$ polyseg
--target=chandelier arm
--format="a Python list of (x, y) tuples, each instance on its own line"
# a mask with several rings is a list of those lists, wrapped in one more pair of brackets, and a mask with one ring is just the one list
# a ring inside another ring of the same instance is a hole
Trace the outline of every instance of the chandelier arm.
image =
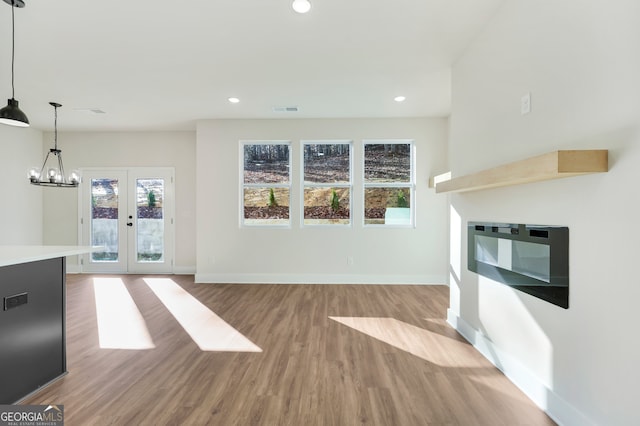
[(40, 170), (40, 175), (38, 179), (40, 181), (44, 180), (43, 179), (43, 173), (47, 162), (50, 154), (52, 152), (48, 152), (46, 157), (45, 158), (45, 159)]
[(61, 182), (63, 183), (67, 183), (66, 175), (64, 169), (63, 162), (61, 154), (61, 152), (58, 152), (57, 156), (58, 158), (58, 164), (59, 170), (61, 174)]

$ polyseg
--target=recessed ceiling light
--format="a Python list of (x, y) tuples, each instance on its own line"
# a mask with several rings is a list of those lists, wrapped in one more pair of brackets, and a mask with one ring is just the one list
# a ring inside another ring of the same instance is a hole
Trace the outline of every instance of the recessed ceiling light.
[(311, 8), (311, 3), (307, 0), (294, 0), (292, 4), (292, 8), (298, 13), (303, 14), (308, 12)]
[(238, 103), (240, 102), (239, 98), (233, 97), (229, 97), (228, 100), (231, 103)]
[(394, 101), (398, 102), (402, 102), (406, 100), (406, 97), (404, 96), (396, 96), (394, 99)]

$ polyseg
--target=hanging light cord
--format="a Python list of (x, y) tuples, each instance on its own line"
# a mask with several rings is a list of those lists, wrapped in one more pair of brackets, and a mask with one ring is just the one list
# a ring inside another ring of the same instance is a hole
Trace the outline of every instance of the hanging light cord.
[(15, 8), (13, 0), (12, 1), (11, 7), (12, 11), (12, 50), (11, 73), (12, 94), (12, 98), (13, 100), (15, 96), (14, 81), (14, 73), (15, 51), (15, 25), (14, 10)]

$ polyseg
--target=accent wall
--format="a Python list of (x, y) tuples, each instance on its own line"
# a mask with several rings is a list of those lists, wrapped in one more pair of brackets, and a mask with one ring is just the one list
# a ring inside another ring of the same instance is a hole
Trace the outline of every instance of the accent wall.
[[(637, 385), (640, 381), (640, 346), (635, 328), (640, 297), (640, 282), (638, 276), (640, 198), (637, 185), (640, 180), (640, 3), (635, 0), (588, 0), (542, 1), (508, 0), (454, 66), (452, 76), (453, 92), (449, 148), (450, 167), (454, 177), (561, 149), (609, 149), (609, 172), (509, 187), (441, 196), (449, 198), (451, 299), (449, 321), (559, 423), (566, 425), (619, 425), (640, 424), (640, 412), (637, 408)], [(467, 221), (543, 224), (569, 226), (569, 309), (565, 310), (467, 270)], [(531, 112), (521, 115), (521, 97), (530, 93)]]
[[(428, 186), (429, 175), (443, 172), (446, 167), (447, 119), (411, 119), (347, 119), (209, 120), (199, 122), (197, 132), (197, 266), (196, 281), (215, 283), (376, 283), (443, 284), (447, 280), (446, 252), (447, 229), (446, 198), (438, 197)], [(363, 226), (362, 140), (409, 139), (416, 143), (416, 228), (372, 228)], [(300, 227), (301, 201), (300, 154), (301, 140), (353, 140), (353, 226)], [(292, 174), (291, 228), (240, 228), (240, 144), (242, 140), (291, 141)]]

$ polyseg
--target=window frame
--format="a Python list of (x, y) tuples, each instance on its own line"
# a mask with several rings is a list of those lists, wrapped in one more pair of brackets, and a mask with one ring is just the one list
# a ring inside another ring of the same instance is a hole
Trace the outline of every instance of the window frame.
[[(415, 140), (411, 139), (367, 139), (362, 141), (361, 157), (362, 179), (362, 224), (364, 228), (416, 228), (416, 201), (415, 197), (416, 193), (416, 151)], [(365, 166), (366, 158), (366, 145), (409, 145), (410, 153), (410, 165), (409, 182), (367, 182)], [(369, 188), (408, 188), (410, 200), (409, 206), (410, 210), (408, 224), (386, 224), (366, 223), (366, 190)]]
[[(240, 140), (239, 149), (239, 224), (241, 228), (285, 228), (290, 229), (292, 225), (292, 210), (291, 206), (292, 194), (292, 161), (293, 153), (291, 140)], [(253, 145), (286, 145), (288, 148), (288, 182), (284, 183), (245, 183), (245, 166), (244, 157), (245, 147)], [(277, 188), (284, 188), (288, 190), (288, 197), (289, 217), (286, 223), (263, 223), (257, 222), (251, 223), (246, 220), (244, 213), (245, 189), (248, 188), (262, 189)]]
[[(345, 139), (332, 140), (326, 139), (320, 140), (300, 140), (300, 185), (301, 189), (300, 204), (300, 225), (302, 228), (319, 227), (353, 227), (353, 218), (354, 178), (353, 169), (354, 147), (353, 140)], [(349, 145), (349, 171), (348, 182), (342, 183), (309, 183), (305, 182), (305, 145)], [(310, 188), (347, 188), (349, 192), (349, 223), (305, 223), (305, 215), (304, 211), (305, 203), (305, 189)]]

